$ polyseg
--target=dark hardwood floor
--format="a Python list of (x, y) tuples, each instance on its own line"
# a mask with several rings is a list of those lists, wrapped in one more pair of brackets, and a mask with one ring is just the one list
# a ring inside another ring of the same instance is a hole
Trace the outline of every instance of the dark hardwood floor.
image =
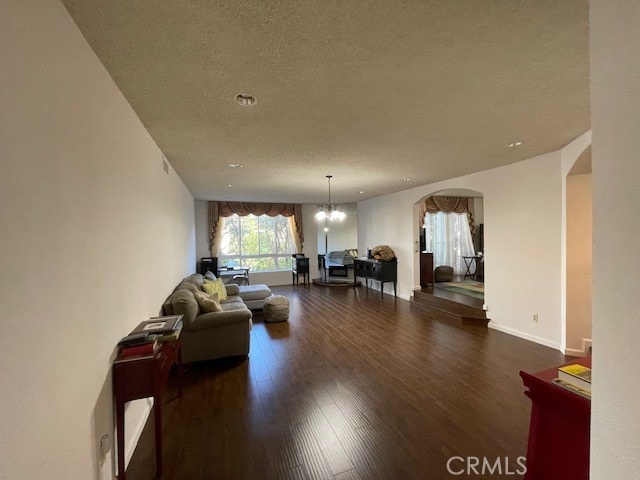
[[(557, 351), (492, 330), (438, 321), (437, 314), (386, 294), (381, 302), (377, 291), (302, 286), (273, 288), (274, 293), (289, 297), (291, 313), (288, 323), (264, 324), (259, 314), (255, 317), (249, 359), (230, 359), (189, 365), (183, 376), (183, 396), (175, 399), (176, 391), (170, 388), (163, 403), (164, 479), (337, 479), (452, 479), (445, 465), (451, 456), (509, 457), (512, 463), (526, 452), (530, 406), (518, 375), (520, 369), (535, 372), (562, 363), (565, 357)], [(148, 422), (127, 472), (130, 480), (154, 479), (153, 422)], [(485, 475), (464, 478), (492, 478)]]

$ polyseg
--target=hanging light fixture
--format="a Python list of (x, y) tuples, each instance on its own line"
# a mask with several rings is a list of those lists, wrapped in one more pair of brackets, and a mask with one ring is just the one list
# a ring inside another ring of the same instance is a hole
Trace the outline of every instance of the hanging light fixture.
[(338, 205), (334, 205), (331, 201), (331, 181), (332, 175), (327, 175), (326, 177), (328, 180), (328, 203), (319, 206), (319, 209), (315, 216), (316, 220), (321, 221), (325, 220), (334, 221), (343, 221), (346, 217), (346, 215)]

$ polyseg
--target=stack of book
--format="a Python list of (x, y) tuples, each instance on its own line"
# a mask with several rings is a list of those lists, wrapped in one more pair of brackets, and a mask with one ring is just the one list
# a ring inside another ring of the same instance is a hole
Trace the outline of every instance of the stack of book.
[(138, 359), (150, 357), (153, 357), (159, 348), (160, 345), (157, 339), (157, 335), (148, 333), (132, 333), (121, 339), (118, 344), (120, 348), (119, 357), (122, 359)]
[(155, 317), (140, 323), (130, 334), (120, 340), (118, 344), (120, 348), (119, 357), (119, 361), (137, 360), (147, 358), (152, 358), (156, 354), (160, 347), (162, 342), (175, 340), (179, 337), (182, 326), (182, 315), (175, 315), (166, 317)]
[(591, 369), (582, 365), (576, 364), (562, 366), (558, 368), (558, 377), (554, 381), (555, 384), (561, 387), (571, 391), (586, 398), (591, 398)]

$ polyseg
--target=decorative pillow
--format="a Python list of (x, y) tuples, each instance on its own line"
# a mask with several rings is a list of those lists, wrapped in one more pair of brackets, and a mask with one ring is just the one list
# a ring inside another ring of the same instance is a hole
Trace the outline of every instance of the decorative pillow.
[(209, 271), (207, 271), (204, 276), (204, 282), (211, 281), (215, 281), (217, 278), (213, 272)]
[(217, 286), (217, 292), (219, 297), (219, 301), (221, 302), (226, 300), (227, 298), (227, 294), (225, 285), (221, 278), (219, 278), (214, 282)]
[(174, 313), (176, 315), (182, 314), (184, 327), (187, 328), (192, 324), (199, 312), (199, 306), (194, 297), (193, 293), (186, 289), (179, 289), (171, 296), (171, 301)]
[(222, 311), (222, 308), (218, 301), (218, 294), (216, 293), (209, 295), (204, 292), (196, 292), (194, 295), (197, 302), (201, 310), (205, 313)]
[(218, 279), (214, 281), (205, 281), (201, 287), (203, 291), (209, 294), (217, 293), (220, 302), (226, 300), (227, 296), (226, 289), (224, 284), (221, 279)]
[(206, 281), (201, 285), (201, 290), (209, 294), (217, 293), (217, 287), (213, 281)]

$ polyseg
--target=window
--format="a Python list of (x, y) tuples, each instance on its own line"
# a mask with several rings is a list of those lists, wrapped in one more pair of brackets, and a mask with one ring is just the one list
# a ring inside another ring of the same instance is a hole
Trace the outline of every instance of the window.
[(455, 274), (459, 275), (463, 273), (464, 266), (462, 256), (470, 256), (474, 255), (474, 248), (469, 226), (467, 214), (461, 214), (439, 212), (435, 214), (427, 213), (425, 219), (425, 228), (426, 250), (434, 253), (434, 266), (447, 265), (453, 267)]
[(291, 254), (295, 252), (295, 248), (288, 218), (280, 215), (274, 217), (249, 215), (241, 217), (235, 214), (229, 217), (224, 218), (222, 229), (222, 238), (218, 260), (219, 265), (247, 265), (254, 271), (277, 270), (287, 270), (291, 268)]

